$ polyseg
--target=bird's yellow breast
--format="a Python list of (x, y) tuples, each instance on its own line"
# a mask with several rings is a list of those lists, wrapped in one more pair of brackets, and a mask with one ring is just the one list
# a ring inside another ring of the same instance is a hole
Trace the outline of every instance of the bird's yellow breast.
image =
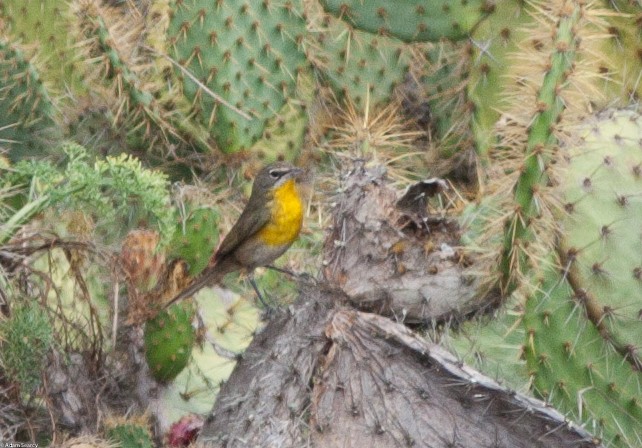
[(280, 245), (291, 244), (298, 236), (302, 226), (303, 214), (303, 205), (294, 180), (290, 179), (275, 190), (272, 202), (271, 218), (268, 224), (259, 232), (259, 236), (264, 243), (275, 246)]

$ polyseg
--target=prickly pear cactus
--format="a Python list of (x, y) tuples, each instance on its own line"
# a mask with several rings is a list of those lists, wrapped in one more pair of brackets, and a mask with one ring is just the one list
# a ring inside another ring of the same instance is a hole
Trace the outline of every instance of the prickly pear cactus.
[[(221, 149), (227, 153), (249, 148), (262, 134), (266, 121), (277, 113), (294, 90), (299, 72), (305, 69), (307, 62), (301, 47), (306, 26), (301, 0), (289, 1), (260, 1), (250, 2), (235, 0), (183, 0), (172, 2), (168, 38), (172, 55), (184, 69), (176, 72), (182, 78), (184, 95), (193, 103), (195, 114), (202, 123), (210, 127)], [(201, 84), (196, 83), (192, 76)]]
[(169, 256), (175, 258), (180, 258), (186, 261), (188, 265), (188, 269), (187, 273), (191, 276), (198, 275), (206, 267), (210, 260), (218, 243), (219, 235), (219, 230), (218, 225), (219, 219), (219, 215), (216, 210), (209, 208), (198, 208), (194, 210), (189, 211), (185, 217), (180, 219), (173, 239), (169, 246)]
[[(574, 63), (581, 49), (582, 38), (578, 31), (586, 24), (587, 8), (585, 4), (565, 1), (560, 4), (553, 4), (547, 14), (540, 14), (535, 23), (546, 24), (546, 40), (541, 42), (528, 54), (544, 66), (524, 74), (521, 102), (515, 105), (512, 112), (516, 117), (510, 126), (504, 126), (503, 144), (515, 152), (515, 157), (522, 160), (510, 168), (519, 174), (514, 182), (498, 175), (496, 184), (492, 187), (511, 196), (512, 203), (507, 205), (508, 211), (504, 220), (504, 241), (498, 266), (501, 277), (497, 285), (504, 296), (508, 296), (525, 285), (530, 270), (537, 269), (536, 260), (545, 256), (553, 246), (552, 220), (546, 208), (541, 207), (542, 202), (547, 202), (550, 198), (542, 198), (542, 192), (548, 183), (548, 171), (554, 161), (552, 148), (557, 144), (556, 124), (563, 120), (570, 106), (580, 107), (566, 97), (573, 86), (568, 80), (576, 75)], [(516, 135), (510, 128), (519, 129), (521, 136)], [(531, 32), (538, 32), (533, 28)]]
[(600, 87), (605, 93), (603, 102), (599, 104), (603, 107), (608, 107), (618, 98), (626, 104), (633, 99), (639, 99), (642, 94), (642, 85), (639, 81), (639, 75), (642, 69), (642, 61), (640, 57), (642, 53), (642, 36), (640, 32), (640, 19), (642, 12), (639, 2), (612, 0), (603, 2), (605, 7), (612, 8), (611, 14), (605, 14), (607, 25), (600, 30), (605, 30), (608, 37), (595, 42), (595, 51), (601, 55), (602, 61), (599, 67), (599, 72), (602, 76)]
[(119, 448), (151, 448), (155, 447), (146, 417), (139, 417), (126, 419), (122, 418), (108, 419), (105, 423), (105, 436)]
[(203, 310), (203, 317), (215, 342), (222, 347), (235, 353), (239, 353), (246, 348), (251, 341), (259, 322), (259, 312), (248, 300), (230, 291), (215, 288), (203, 293), (199, 301), (202, 305)]
[(199, 208), (187, 212), (185, 218), (180, 218), (176, 232), (172, 241), (169, 247), (169, 256), (172, 258), (180, 258), (184, 260), (188, 263), (188, 274), (191, 276), (197, 276), (208, 264), (218, 243), (219, 237), (219, 229), (218, 225), (220, 216), (214, 209), (208, 208)]
[(195, 340), (195, 331), (191, 324), (193, 313), (191, 305), (180, 303), (161, 311), (157, 316), (147, 322), (144, 331), (144, 343), (146, 360), (153, 377), (160, 382), (170, 382), (186, 367), (189, 361)]
[(352, 29), (338, 19), (327, 16), (319, 28), (310, 33), (308, 55), (316, 69), (340, 96), (350, 98), (356, 105), (363, 106), (368, 101), (370, 106), (390, 101), (394, 88), (402, 82), (410, 70), (411, 55), (402, 42), (396, 39)]
[(289, 100), (281, 109), (277, 115), (270, 119), (265, 129), (263, 137), (259, 140), (251, 147), (250, 152), (263, 166), (273, 162), (285, 160), (293, 162), (299, 154), (304, 138), (308, 117), (303, 107)]
[[(586, 427), (606, 446), (633, 448), (642, 442), (642, 384), (640, 350), (642, 323), (639, 318), (642, 303), (640, 223), (642, 219), (642, 204), (639, 197), (642, 190), (642, 156), (639, 145), (642, 134), (642, 118), (637, 110), (609, 110), (570, 127), (559, 152), (565, 159), (558, 160), (552, 173), (556, 181), (554, 194), (559, 198), (555, 219), (558, 238), (556, 253), (538, 261), (538, 268), (531, 272), (529, 293), (516, 294), (491, 322), (468, 322), (456, 333), (448, 336), (448, 344), (465, 360), (519, 388), (528, 383), (535, 393)], [(478, 216), (489, 212), (477, 207)]]
[(498, 3), (494, 11), (473, 30), (471, 42), (470, 74), (467, 84), (468, 96), (474, 105), (474, 119), (471, 124), (475, 133), (477, 152), (485, 156), (494, 143), (494, 126), (500, 116), (500, 109), (506, 105), (501, 102), (504, 94), (513, 90), (512, 85), (515, 81), (510, 70), (514, 68), (516, 56), (519, 54), (518, 45), (527, 35), (526, 27), (533, 22), (533, 18), (524, 2), (517, 0), (505, 0)]
[(44, 86), (36, 69), (27, 59), (22, 51), (16, 46), (0, 38), (0, 142), (10, 148), (9, 155), (12, 159), (17, 160), (37, 149), (45, 138), (50, 138), (53, 131), (54, 124), (55, 108), (47, 90)]
[(111, 112), (113, 127), (120, 129), (125, 133), (127, 142), (130, 146), (153, 148), (155, 143), (166, 143), (172, 138), (177, 139), (178, 132), (172, 122), (171, 115), (162, 106), (156, 96), (163, 87), (162, 79), (156, 73), (153, 65), (140, 47), (140, 41), (144, 33), (144, 23), (139, 12), (134, 10), (127, 11), (124, 7), (114, 7), (97, 0), (85, 0), (74, 5), (75, 25), (74, 33), (81, 44), (79, 46), (83, 54), (82, 63), (85, 78), (94, 91), (94, 95), (101, 96), (102, 100)]
[[(490, 315), (467, 321), (454, 328), (449, 328), (436, 339), (466, 363), (512, 388), (525, 393), (529, 391), (529, 377), (523, 353), (526, 334), (522, 324), (523, 308), (520, 298), (514, 297)], [(459, 220), (464, 231), (461, 241), (466, 247), (477, 247), (478, 239), (484, 235), (486, 223), (499, 219), (501, 213), (494, 200), (488, 199), (468, 206), (463, 212)], [(500, 239), (498, 234), (492, 243), (497, 244)]]
[(562, 275), (563, 269), (551, 269), (546, 275), (536, 294), (527, 301), (523, 317), (527, 338), (525, 342), (525, 353), (528, 367), (535, 393), (569, 416), (572, 420), (581, 421), (605, 446), (631, 448), (639, 446), (642, 439), (642, 376), (617, 353), (608, 347), (597, 328), (588, 321), (582, 300)]
[(637, 110), (608, 110), (583, 124), (577, 134), (576, 144), (566, 148), (568, 163), (560, 177), (565, 206), (563, 236), (561, 244), (569, 269), (569, 281), (578, 294), (583, 295), (590, 318), (616, 348), (637, 365), (642, 366), (642, 259), (642, 153), (639, 148), (642, 137), (642, 116)]
[(72, 44), (69, 31), (70, 9), (70, 2), (66, 0), (3, 0), (0, 4), (0, 21), (7, 25), (7, 30), (13, 38), (26, 45), (31, 45), (37, 48), (37, 57), (41, 71), (41, 76), (56, 86), (56, 90), (61, 91), (65, 88), (78, 88), (80, 84), (80, 75), (74, 68), (77, 58), (77, 47)]
[(248, 299), (230, 290), (217, 287), (206, 287), (195, 294), (194, 299), (197, 304), (198, 312), (206, 330), (204, 337), (208, 342), (195, 346), (188, 367), (174, 380), (159, 391), (159, 403), (157, 416), (160, 423), (168, 425), (191, 413), (203, 415), (211, 411), (220, 386), (229, 378), (238, 359), (253, 339), (253, 335), (260, 323), (260, 312), (253, 304), (253, 297)]
[(523, 392), (528, 392), (529, 380), (527, 367), (523, 355), (525, 336), (524, 328), (520, 323), (523, 314), (517, 307), (507, 304), (507, 306), (488, 317), (480, 320), (472, 320), (465, 323), (455, 331), (446, 331), (440, 340), (441, 344), (457, 355), (467, 364), (511, 388)]
[(470, 79), (468, 57), (461, 57), (469, 50), (460, 45), (456, 45), (450, 42), (440, 42), (424, 51), (421, 76), (409, 76), (404, 84), (402, 105), (407, 117), (429, 132), (439, 158), (445, 160), (471, 147), (472, 137), (471, 131), (472, 109), (466, 95), (465, 87)]
[(439, 0), (403, 0), (392, 2), (384, 0), (371, 0), (367, 1), (359, 0), (348, 1), (342, 0), (322, 0), (321, 2), (326, 10), (346, 21), (351, 25), (368, 32), (383, 35), (390, 35), (408, 42), (421, 41), (438, 41), (442, 39), (458, 40), (466, 38), (473, 26), (478, 23), (485, 13), (491, 12), (494, 7), (493, 3), (486, 0), (454, 1), (446, 2)]

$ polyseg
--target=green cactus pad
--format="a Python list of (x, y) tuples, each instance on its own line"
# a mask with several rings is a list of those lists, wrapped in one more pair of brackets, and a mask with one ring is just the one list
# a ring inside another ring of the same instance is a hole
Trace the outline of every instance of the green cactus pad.
[(174, 57), (190, 74), (223, 100), (216, 99), (197, 84), (182, 69), (176, 72), (182, 78), (184, 95), (192, 102), (195, 113), (201, 122), (211, 128), (214, 137), (222, 150), (229, 153), (248, 148), (262, 135), (266, 121), (277, 113), (295, 89), (298, 73), (303, 70), (307, 62), (301, 47), (306, 26), (301, 1), (260, 1), (250, 2), (235, 0), (184, 0), (173, 2), (171, 19), (168, 31), (168, 41)]
[(55, 108), (49, 95), (41, 80), (38, 72), (18, 47), (0, 39), (0, 145), (10, 148), (9, 155), (14, 161), (22, 158), (42, 145), (43, 141), (51, 137), (54, 126)]
[[(454, 328), (447, 328), (438, 341), (465, 362), (498, 381), (516, 390), (525, 391), (529, 390), (529, 379), (523, 352), (526, 335), (521, 321), (523, 314), (523, 304), (518, 297), (512, 297), (490, 316), (482, 316), (465, 322)], [(461, 238), (461, 243), (473, 251), (478, 250), (481, 240), (486, 237), (485, 228), (489, 222), (497, 222), (501, 217), (502, 211), (495, 199), (491, 196), (475, 204), (471, 204), (463, 210), (458, 220), (464, 232)], [(496, 232), (494, 240), (486, 242), (486, 244), (500, 244), (500, 235)]]
[(292, 101), (288, 101), (281, 109), (278, 114), (271, 119), (265, 129), (263, 137), (252, 146), (250, 150), (250, 154), (260, 160), (263, 166), (273, 162), (285, 160), (290, 162), (294, 161), (300, 152), (303, 142), (308, 121), (308, 116), (303, 107)]
[(144, 343), (146, 360), (153, 377), (160, 382), (168, 382), (172, 380), (185, 368), (188, 363), (195, 340), (195, 331), (191, 324), (193, 313), (190, 306), (180, 303), (160, 312), (157, 316), (146, 323), (144, 331)]
[(525, 353), (535, 392), (571, 418), (579, 422), (602, 440), (605, 446), (634, 448), (638, 447), (642, 437), (642, 375), (606, 344), (599, 332), (586, 317), (584, 309), (572, 290), (555, 268), (546, 274), (537, 294), (527, 301), (523, 320), (526, 330)]
[[(642, 96), (642, 84), (640, 80), (640, 73), (642, 69), (642, 34), (640, 30), (642, 11), (639, 2), (613, 0), (604, 3), (606, 7), (611, 7), (616, 10), (617, 14), (605, 14), (606, 25), (601, 25), (596, 32), (606, 34), (607, 38), (597, 39), (587, 44), (593, 46), (592, 50), (600, 56), (597, 66), (600, 77), (598, 87), (603, 97), (603, 101), (597, 101), (598, 106), (607, 107), (613, 104), (627, 104), (632, 100), (639, 100)], [(590, 98), (594, 101), (599, 99)]]
[(572, 261), (571, 272), (577, 285), (598, 308), (593, 320), (608, 331), (619, 350), (626, 352), (642, 366), (642, 229), (642, 152), (639, 147), (642, 136), (642, 116), (634, 110), (609, 110), (586, 122), (577, 134), (577, 145), (565, 148), (570, 162), (560, 177), (564, 194), (565, 209), (562, 246), (568, 260)]
[(188, 212), (186, 217), (179, 220), (178, 226), (169, 248), (169, 256), (172, 258), (180, 258), (184, 260), (188, 263), (188, 274), (191, 276), (196, 276), (207, 266), (217, 246), (219, 238), (219, 229), (218, 225), (220, 216), (214, 209), (208, 208), (198, 208)]
[(557, 136), (554, 131), (556, 125), (562, 118), (568, 104), (563, 95), (565, 88), (569, 86), (568, 80), (573, 71), (578, 47), (582, 39), (578, 34), (585, 14), (583, 3), (573, 3), (567, 8), (560, 8), (555, 15), (542, 15), (536, 20), (549, 21), (552, 27), (551, 40), (546, 42), (543, 49), (550, 45), (548, 57), (550, 68), (538, 82), (537, 95), (529, 98), (541, 107), (530, 112), (525, 146), (519, 149), (523, 152), (523, 163), (519, 170), (520, 174), (512, 191), (514, 198), (513, 210), (504, 221), (504, 242), (499, 268), (501, 275), (498, 285), (503, 294), (507, 296), (511, 294), (521, 286), (520, 278), (528, 273), (538, 256), (533, 256), (531, 241), (537, 236), (540, 241), (540, 247), (545, 248), (547, 235), (543, 231), (536, 235), (541, 213), (539, 190), (549, 182), (547, 170), (552, 162), (548, 149), (557, 144)]
[(426, 41), (438, 41), (442, 39), (458, 40), (465, 39), (470, 31), (483, 17), (487, 13), (493, 10), (492, 2), (485, 0), (458, 0), (454, 1), (436, 0), (400, 0), (393, 2), (385, 0), (355, 0), (351, 1), (341, 0), (322, 0), (321, 2), (326, 10), (357, 28), (375, 34), (393, 36), (407, 42)]
[[(413, 96), (419, 99), (423, 98), (428, 107), (428, 115), (423, 118), (423, 123), (430, 128), (430, 134), (435, 138), (440, 156), (446, 159), (463, 150), (468, 150), (471, 146), (471, 128), (472, 111), (465, 96), (466, 92), (463, 87), (469, 82), (468, 64), (462, 63), (462, 46), (447, 42), (441, 42), (427, 49), (424, 54), (425, 59), (424, 72), (417, 84), (419, 95), (414, 94), (412, 90), (405, 94), (407, 98), (405, 104), (412, 106), (405, 111), (409, 118), (422, 120), (421, 113), (417, 114), (413, 104), (417, 104)], [(421, 107), (418, 112), (422, 111)]]
[(527, 391), (529, 381), (526, 364), (523, 358), (523, 346), (525, 339), (524, 327), (518, 324), (523, 315), (516, 304), (507, 304), (504, 308), (496, 313), (489, 322), (486, 318), (468, 321), (456, 330), (449, 330), (440, 342), (451, 351), (459, 356), (463, 361), (498, 381), (516, 390)]
[(473, 126), (478, 154), (486, 155), (494, 143), (495, 134), (494, 129), (496, 123), (500, 116), (500, 111), (505, 105), (500, 102), (505, 97), (506, 93), (514, 90), (512, 84), (516, 81), (510, 76), (515, 64), (514, 58), (518, 53), (517, 44), (523, 40), (527, 34), (526, 26), (533, 23), (533, 17), (527, 10), (524, 2), (517, 0), (506, 0), (499, 3), (494, 12), (490, 15), (475, 28), (471, 39), (472, 47), (470, 75), (467, 87), (469, 99), (475, 104)]
[(38, 48), (38, 57), (41, 68), (41, 76), (55, 86), (58, 92), (70, 87), (75, 89), (80, 87), (81, 81), (79, 72), (73, 68), (77, 60), (77, 50), (71, 41), (69, 30), (70, 12), (70, 2), (66, 0), (3, 0), (0, 4), (0, 21), (6, 23), (12, 38), (24, 44), (32, 45)]
[(241, 353), (251, 341), (260, 321), (258, 309), (249, 301), (231, 291), (218, 288), (204, 288), (195, 297), (199, 305), (205, 325), (209, 330), (209, 334), (218, 346), (235, 353)]
[(351, 29), (339, 20), (327, 16), (327, 25), (311, 34), (308, 54), (314, 66), (340, 96), (348, 96), (356, 105), (365, 105), (368, 95), (370, 106), (389, 101), (396, 86), (403, 82), (410, 69), (411, 57), (407, 47), (399, 40)]

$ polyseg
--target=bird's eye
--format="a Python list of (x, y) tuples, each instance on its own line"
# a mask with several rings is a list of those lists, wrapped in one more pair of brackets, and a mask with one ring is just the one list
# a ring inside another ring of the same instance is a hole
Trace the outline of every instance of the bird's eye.
[(286, 172), (282, 170), (270, 170), (269, 175), (274, 179), (278, 179), (283, 176)]

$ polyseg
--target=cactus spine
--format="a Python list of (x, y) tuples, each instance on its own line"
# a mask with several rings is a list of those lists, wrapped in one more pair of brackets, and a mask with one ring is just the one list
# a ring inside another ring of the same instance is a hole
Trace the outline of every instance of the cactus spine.
[(44, 141), (55, 136), (56, 132), (54, 127), (56, 114), (54, 104), (36, 69), (29, 61), (22, 50), (17, 46), (0, 38), (0, 143), (10, 148), (9, 156), (16, 161), (42, 147)]

